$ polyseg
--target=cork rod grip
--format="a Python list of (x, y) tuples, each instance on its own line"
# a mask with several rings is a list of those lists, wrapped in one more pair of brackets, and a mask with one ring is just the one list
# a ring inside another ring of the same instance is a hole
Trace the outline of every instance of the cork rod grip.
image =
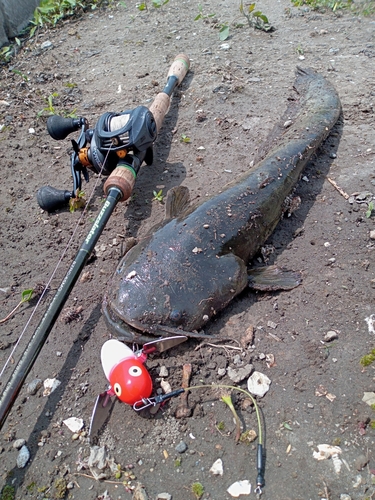
[(190, 62), (188, 57), (184, 54), (180, 54), (175, 57), (175, 58), (169, 70), (167, 77), (174, 76), (178, 77), (178, 84), (180, 84), (186, 75), (188, 71), (190, 66)]

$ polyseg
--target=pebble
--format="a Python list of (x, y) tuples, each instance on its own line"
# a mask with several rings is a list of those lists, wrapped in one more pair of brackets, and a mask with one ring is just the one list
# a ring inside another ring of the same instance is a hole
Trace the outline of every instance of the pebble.
[(228, 377), (235, 383), (238, 383), (242, 381), (249, 376), (252, 371), (253, 371), (253, 366), (252, 364), (248, 364), (236, 370), (230, 367), (228, 367), (227, 372)]
[(267, 376), (259, 372), (255, 371), (248, 380), (247, 386), (250, 393), (257, 396), (262, 397), (268, 392), (271, 381)]
[(165, 492), (158, 494), (156, 498), (156, 500), (171, 500), (172, 498), (172, 497), (169, 493)]
[(351, 495), (345, 494), (341, 494), (340, 496), (340, 500), (352, 500), (350, 496)]
[(40, 389), (43, 384), (43, 381), (40, 379), (35, 379), (29, 383), (27, 387), (27, 393), (31, 395), (35, 395), (39, 389)]
[(41, 49), (47, 49), (52, 47), (53, 45), (51, 41), (48, 40), (44, 42), (41, 45)]
[(332, 330), (327, 332), (324, 337), (324, 341), (329, 342), (338, 338), (338, 336), (337, 332)]
[(175, 447), (175, 451), (181, 454), (185, 452), (188, 448), (187, 444), (183, 441), (182, 441)]
[(222, 476), (223, 474), (223, 463), (221, 459), (219, 458), (214, 462), (209, 471), (214, 475), (218, 475)]
[(159, 376), (160, 377), (168, 377), (169, 373), (167, 367), (163, 365), (163, 366), (160, 367)]
[(22, 446), (26, 444), (26, 440), (24, 439), (17, 439), (13, 444), (13, 448), (18, 449), (18, 451), (21, 447), (22, 449)]
[(370, 233), (370, 239), (375, 240), (375, 230), (371, 230)]
[(364, 455), (359, 455), (355, 461), (355, 464), (356, 470), (361, 471), (366, 466), (369, 461), (368, 457)]
[(21, 448), (17, 457), (17, 467), (20, 468), (24, 468), (29, 460), (30, 457), (30, 453), (26, 445), (23, 445)]

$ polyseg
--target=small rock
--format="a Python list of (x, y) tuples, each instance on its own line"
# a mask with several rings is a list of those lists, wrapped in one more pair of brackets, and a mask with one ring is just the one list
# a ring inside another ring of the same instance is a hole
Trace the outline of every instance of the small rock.
[(45, 388), (43, 392), (43, 396), (49, 396), (61, 383), (60, 381), (54, 378), (55, 379), (46, 379), (43, 384), (44, 384), (44, 388)]
[(17, 459), (17, 467), (20, 468), (24, 468), (29, 460), (30, 456), (30, 453), (26, 445), (23, 445), (20, 450)]
[(44, 42), (41, 45), (41, 49), (47, 49), (52, 47), (53, 45), (51, 41), (48, 40)]
[(370, 233), (370, 239), (375, 240), (375, 230), (371, 230)]
[(247, 386), (250, 393), (257, 396), (262, 397), (268, 392), (271, 381), (267, 376), (259, 372), (255, 371), (248, 380)]
[(156, 500), (171, 500), (172, 498), (172, 497), (169, 493), (165, 492), (158, 494), (156, 498)]
[(210, 472), (214, 475), (218, 475), (222, 476), (223, 474), (223, 463), (221, 459), (219, 457), (213, 464), (210, 469)]
[(163, 366), (160, 367), (159, 373), (159, 377), (168, 377), (169, 373), (167, 367), (163, 365)]
[(138, 483), (133, 493), (132, 500), (148, 500), (148, 496), (142, 484)]
[(226, 368), (219, 368), (217, 373), (220, 378), (224, 376), (225, 376), (226, 372)]
[(17, 439), (13, 444), (13, 448), (18, 449), (18, 451), (21, 447), (22, 449), (22, 446), (26, 444), (26, 440), (24, 439)]
[(359, 455), (355, 461), (355, 466), (358, 471), (361, 471), (366, 466), (369, 461), (368, 457), (367, 457), (364, 455)]
[(340, 496), (340, 500), (352, 500), (350, 496), (351, 495), (345, 494), (341, 494)]
[(238, 383), (240, 382), (250, 375), (250, 374), (253, 370), (253, 366), (252, 364), (248, 364), (236, 370), (230, 367), (228, 367), (227, 372), (228, 376), (234, 383)]
[(249, 481), (247, 480), (241, 480), (243, 481), (238, 481), (232, 484), (227, 490), (228, 493), (233, 497), (238, 497), (241, 495), (249, 495), (251, 492), (251, 485)]
[(324, 341), (329, 342), (338, 338), (338, 335), (336, 331), (330, 330), (332, 331), (328, 331), (324, 337)]
[(40, 379), (35, 379), (29, 383), (27, 387), (27, 393), (31, 395), (35, 395), (39, 389), (40, 389), (43, 384), (43, 381)]
[(84, 424), (83, 419), (78, 418), (74, 417), (71, 417), (63, 421), (63, 422), (68, 428), (71, 432), (76, 433), (77, 433), (83, 428)]
[(291, 121), (293, 120), (288, 120), (286, 121), (285, 121), (283, 126), (285, 127), (283, 128), (287, 128), (291, 126), (293, 122)]
[(175, 447), (175, 451), (181, 454), (185, 452), (188, 448), (187, 444), (183, 441), (182, 441)]
[(90, 454), (88, 462), (88, 465), (90, 468), (94, 466), (98, 468), (100, 470), (102, 470), (106, 468), (107, 459), (107, 455), (106, 450), (104, 446), (100, 448), (98, 446), (94, 446), (90, 448)]

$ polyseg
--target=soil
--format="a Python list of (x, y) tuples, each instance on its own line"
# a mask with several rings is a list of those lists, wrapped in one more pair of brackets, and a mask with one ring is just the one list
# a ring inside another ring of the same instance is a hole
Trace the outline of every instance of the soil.
[[(1, 487), (14, 486), (15, 498), (130, 499), (134, 493), (122, 483), (131, 472), (131, 484), (145, 487), (134, 498), (154, 498), (193, 499), (192, 484), (199, 481), (205, 489), (202, 498), (220, 500), (231, 498), (226, 489), (236, 481), (249, 479), (255, 499), (257, 442), (236, 444), (234, 418), (216, 390), (195, 390), (188, 395), (191, 417), (175, 418), (180, 398), (171, 399), (153, 418), (142, 418), (129, 406), (117, 402), (97, 443), (123, 472), (120, 479), (109, 467), (101, 468), (105, 478), (97, 481), (87, 463), (91, 448), (87, 433), (96, 396), (108, 387), (100, 362), (100, 347), (110, 337), (101, 312), (102, 296), (130, 237), (139, 238), (164, 218), (164, 205), (153, 199), (153, 190), (166, 194), (171, 187), (182, 184), (189, 188), (193, 202), (218, 191), (239, 174), (250, 169), (259, 148), (285, 110), (292, 90), (296, 65), (314, 68), (333, 83), (341, 98), (343, 113), (331, 134), (308, 165), (294, 195), (301, 197), (300, 208), (281, 222), (256, 260), (302, 272), (304, 283), (289, 292), (243, 292), (204, 329), (207, 334), (225, 339), (222, 343), (191, 340), (146, 362), (156, 390), (160, 388), (160, 368), (166, 367), (172, 390), (182, 386), (182, 365), (192, 363), (191, 384), (234, 384), (225, 370), (249, 364), (272, 380), (268, 393), (257, 400), (264, 418), (265, 476), (262, 498), (271, 500), (360, 499), (375, 498), (374, 411), (362, 400), (364, 393), (374, 391), (375, 363), (363, 369), (359, 360), (374, 348), (374, 336), (366, 319), (375, 313), (373, 299), (375, 282), (373, 218), (366, 216), (375, 188), (374, 74), (375, 46), (373, 18), (359, 17), (347, 12), (320, 12), (294, 7), (286, 0), (263, 0), (258, 6), (276, 29), (271, 34), (249, 28), (235, 3), (212, 0), (201, 4), (205, 18), (194, 21), (199, 12), (198, 0), (170, 0), (165, 6), (141, 12), (132, 3), (70, 19), (53, 29), (39, 32), (34, 39), (24, 44), (8, 66), (2, 66), (0, 103), (2, 156), (0, 285), (1, 317), (5, 317), (18, 303), (24, 289), (50, 287), (38, 304), (38, 294), (1, 325), (0, 353), (2, 390), (102, 207), (104, 179), (91, 174), (83, 188), (90, 201), (88, 211), (63, 209), (50, 213), (41, 210), (34, 195), (44, 184), (71, 191), (72, 183), (69, 164), (70, 140), (55, 141), (47, 134), (48, 98), (53, 95), (54, 112), (87, 117), (92, 127), (103, 113), (148, 105), (164, 85), (169, 67), (177, 53), (186, 53), (191, 59), (190, 71), (174, 95), (172, 105), (155, 145), (153, 166), (142, 166), (131, 201), (118, 204), (97, 244), (96, 257), (89, 260), (25, 382), (0, 434)], [(257, 430), (256, 413), (243, 394), (233, 391), (232, 396), (245, 430)], [(312, 457), (319, 444), (340, 446), (341, 472), (336, 472), (337, 457), (319, 461)], [(34, 395), (26, 392), (31, 381), (56, 378), (62, 383), (46, 398), (41, 387)], [(24, 439), (31, 456), (25, 468), (16, 467), (18, 452), (13, 445), (17, 439)], [(83, 418), (84, 430), (74, 435), (62, 421), (70, 417)], [(218, 31), (224, 22), (230, 25), (229, 39), (221, 42)], [(213, 475), (209, 469), (221, 457), (224, 475)], [(183, 440), (188, 450), (177, 448)], [(246, 389), (246, 379), (237, 385)], [(330, 184), (330, 177), (342, 191)]]

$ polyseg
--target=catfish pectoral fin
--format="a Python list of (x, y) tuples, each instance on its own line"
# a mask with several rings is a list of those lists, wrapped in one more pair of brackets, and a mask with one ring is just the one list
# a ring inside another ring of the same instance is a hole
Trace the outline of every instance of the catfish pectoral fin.
[(248, 286), (253, 289), (263, 291), (291, 290), (301, 284), (302, 280), (302, 276), (299, 272), (282, 269), (274, 265), (255, 269), (248, 271)]

